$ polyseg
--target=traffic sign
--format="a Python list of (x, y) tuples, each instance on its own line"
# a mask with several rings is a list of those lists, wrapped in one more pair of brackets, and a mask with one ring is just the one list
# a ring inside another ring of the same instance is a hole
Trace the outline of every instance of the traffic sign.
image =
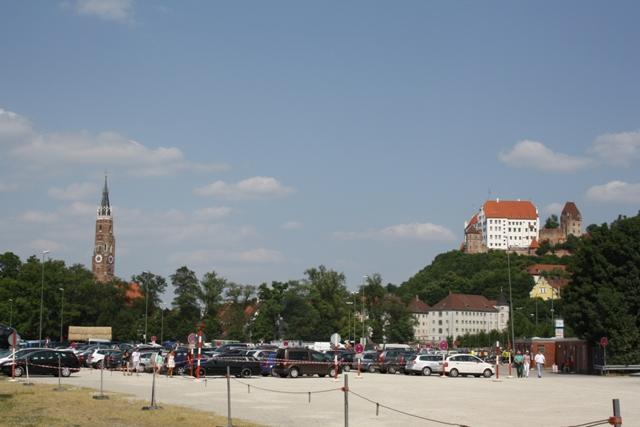
[(363, 353), (364, 349), (364, 346), (362, 344), (358, 343), (355, 346), (355, 350), (357, 354), (359, 354)]
[(190, 333), (187, 338), (188, 343), (191, 344), (195, 344), (197, 338), (195, 334), (196, 333)]
[(608, 344), (608, 338), (603, 336), (600, 340), (600, 344), (602, 347), (606, 347)]
[(155, 335), (151, 337), (151, 342), (155, 342), (157, 341), (157, 337)]
[(330, 341), (333, 346), (338, 346), (341, 340), (341, 338), (339, 334), (337, 333), (333, 333), (330, 338)]
[(439, 343), (439, 349), (444, 351), (448, 349), (448, 344), (447, 340), (441, 340)]
[(17, 347), (17, 344), (20, 339), (20, 338), (17, 332), (15, 331), (13, 331), (8, 337), (8, 342), (11, 347)]

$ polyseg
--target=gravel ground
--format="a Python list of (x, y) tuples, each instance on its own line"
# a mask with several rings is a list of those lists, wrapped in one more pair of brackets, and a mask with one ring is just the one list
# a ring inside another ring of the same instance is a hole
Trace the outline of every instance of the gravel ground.
[[(605, 419), (612, 415), (612, 398), (620, 399), (624, 426), (640, 426), (640, 378), (625, 376), (604, 377), (600, 376), (564, 375), (545, 373), (543, 378), (504, 378), (500, 380), (480, 378), (449, 378), (378, 374), (363, 374), (359, 380), (354, 372), (347, 374), (351, 392), (348, 396), (350, 426), (435, 426), (440, 424), (398, 413), (380, 406), (378, 417), (375, 403), (422, 417), (449, 423), (476, 427), (513, 426), (569, 426)], [(326, 378), (305, 378), (289, 379), (265, 377), (254, 377), (241, 380), (231, 377), (231, 401), (232, 415), (270, 426), (345, 426), (344, 394), (340, 389), (344, 384), (344, 377), (340, 376), (338, 381)], [(159, 375), (156, 384), (156, 398), (159, 404), (168, 403), (227, 414), (227, 383), (225, 378), (210, 377), (200, 382), (184, 377), (167, 378)], [(124, 376), (120, 373), (104, 373), (104, 392), (126, 393), (141, 399), (150, 400), (152, 378), (150, 374)], [(101, 372), (87, 369), (61, 381), (66, 384), (99, 389)], [(38, 377), (33, 382), (57, 383), (57, 379), (49, 377)], [(373, 401), (373, 403), (358, 397), (354, 393)]]

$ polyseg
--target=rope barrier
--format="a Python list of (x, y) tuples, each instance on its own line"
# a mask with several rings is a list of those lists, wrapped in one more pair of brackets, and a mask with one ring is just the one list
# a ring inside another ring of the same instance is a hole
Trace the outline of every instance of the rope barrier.
[(388, 406), (375, 401), (350, 390), (347, 390), (352, 394), (359, 398), (369, 402), (376, 405), (376, 415), (378, 415), (380, 407), (408, 416), (428, 421), (445, 425), (455, 426), (462, 427), (470, 427), (467, 425), (443, 421), (426, 417), (413, 414), (397, 409)]
[(329, 389), (320, 390), (312, 391), (287, 391), (271, 389), (266, 388), (257, 386), (243, 382), (232, 377), (232, 380), (240, 384), (255, 388), (255, 389), (268, 392), (284, 394), (308, 394), (310, 401), (310, 394), (317, 394), (330, 392), (337, 391), (342, 391), (342, 387)]
[(605, 419), (603, 420), (593, 421), (581, 424), (569, 426), (566, 427), (593, 427), (606, 424), (610, 424), (610, 420), (609, 419)]

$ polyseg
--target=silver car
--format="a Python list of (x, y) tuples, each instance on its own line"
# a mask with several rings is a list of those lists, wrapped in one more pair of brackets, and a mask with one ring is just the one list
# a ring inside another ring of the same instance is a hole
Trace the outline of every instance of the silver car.
[(434, 372), (441, 373), (443, 369), (443, 360), (442, 356), (431, 354), (418, 354), (406, 363), (405, 369), (405, 373), (412, 374), (421, 374), (426, 376), (430, 375)]

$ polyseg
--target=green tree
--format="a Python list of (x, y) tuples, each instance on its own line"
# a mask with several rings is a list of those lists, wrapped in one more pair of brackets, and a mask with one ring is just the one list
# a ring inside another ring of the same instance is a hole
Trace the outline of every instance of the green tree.
[(195, 273), (184, 265), (175, 271), (170, 277), (174, 290), (174, 299), (172, 303), (173, 310), (168, 320), (168, 324), (172, 335), (179, 337), (183, 340), (192, 332), (196, 331), (196, 324), (201, 320), (201, 307), (199, 303), (199, 298), (201, 294), (200, 284)]
[(329, 269), (322, 265), (317, 268), (308, 269), (305, 273), (306, 277), (306, 282), (309, 286), (309, 296), (311, 305), (315, 311), (319, 314), (323, 321), (316, 324), (316, 337), (328, 340), (332, 334), (343, 329), (348, 317), (349, 308), (346, 303), (348, 300), (349, 294), (345, 285), (345, 275)]
[(595, 344), (605, 335), (609, 340), (609, 361), (613, 363), (637, 363), (640, 358), (640, 215), (630, 218), (620, 218), (611, 224), (593, 225), (587, 228), (589, 237), (580, 242), (574, 256), (574, 261), (571, 266), (572, 274), (571, 283), (562, 291), (563, 305), (562, 313), (566, 321), (579, 336)]
[(205, 324), (205, 329), (204, 333), (211, 338), (220, 336), (222, 333), (222, 329), (220, 321), (218, 317), (223, 300), (223, 294), (224, 290), (227, 285), (227, 279), (217, 275), (215, 271), (211, 271), (204, 275), (200, 282), (201, 287), (198, 298), (202, 307), (202, 318)]
[(555, 214), (551, 214), (546, 220), (544, 228), (551, 229), (555, 229), (559, 227), (559, 225), (558, 216)]

